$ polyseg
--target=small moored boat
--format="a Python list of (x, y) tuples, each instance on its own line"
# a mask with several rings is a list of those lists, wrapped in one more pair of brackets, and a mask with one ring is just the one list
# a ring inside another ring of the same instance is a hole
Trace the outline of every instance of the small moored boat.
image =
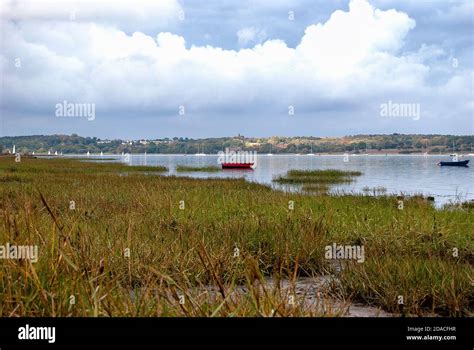
[(222, 163), (222, 168), (225, 169), (253, 169), (254, 163)]
[[(469, 162), (469, 160), (459, 160), (460, 156), (459, 157), (457, 153), (454, 153), (449, 156), (453, 157), (451, 161), (442, 161), (437, 164), (440, 166), (452, 166), (467, 167)], [(454, 142), (453, 144), (453, 150), (454, 148)]]
[(456, 166), (467, 167), (469, 162), (469, 160), (466, 160), (462, 161), (442, 161), (437, 164), (440, 166)]

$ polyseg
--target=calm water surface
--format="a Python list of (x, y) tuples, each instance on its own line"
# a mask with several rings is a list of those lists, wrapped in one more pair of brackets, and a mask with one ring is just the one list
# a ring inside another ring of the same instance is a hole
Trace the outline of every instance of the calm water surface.
[[(129, 155), (129, 161), (131, 165), (165, 166), (169, 168), (169, 175), (188, 176), (203, 178), (216, 177), (244, 178), (250, 181), (271, 185), (277, 188), (282, 188), (271, 181), (276, 176), (285, 174), (289, 169), (327, 169), (356, 170), (364, 173), (351, 184), (333, 186), (333, 191), (362, 193), (363, 187), (384, 187), (390, 194), (419, 194), (434, 196), (437, 205), (459, 200), (474, 200), (474, 157), (465, 155), (462, 159), (470, 159), (471, 167), (440, 167), (435, 164), (442, 160), (450, 160), (449, 156), (397, 155), (364, 155), (350, 156), (348, 162), (344, 162), (344, 157), (340, 155), (272, 155), (259, 155), (257, 159), (257, 167), (253, 170), (226, 170), (209, 173), (176, 173), (176, 165), (199, 166), (217, 166), (218, 155), (199, 156), (191, 155)], [(118, 161), (123, 161), (124, 157), (105, 155), (103, 157), (114, 158)], [(101, 158), (95, 155), (90, 158)]]

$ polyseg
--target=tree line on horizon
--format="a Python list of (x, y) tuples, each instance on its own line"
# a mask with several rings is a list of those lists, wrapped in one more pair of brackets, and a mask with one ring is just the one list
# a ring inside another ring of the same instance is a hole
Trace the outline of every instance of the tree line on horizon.
[(278, 154), (305, 153), (345, 153), (361, 153), (387, 150), (391, 152), (406, 153), (426, 152), (431, 153), (460, 152), (473, 153), (474, 136), (438, 135), (409, 135), (401, 134), (379, 135), (356, 135), (326, 138), (322, 137), (276, 137), (258, 138), (241, 136), (216, 138), (194, 139), (178, 137), (149, 140), (138, 140), (132, 141), (116, 139), (112, 140), (101, 139), (96, 137), (82, 137), (76, 134), (70, 135), (48, 135), (14, 136), (0, 137), (0, 153), (10, 153), (14, 144), (17, 152), (40, 154), (50, 152), (62, 152), (63, 154), (108, 153), (116, 154), (127, 153), (174, 154), (194, 154), (199, 152), (209, 154), (214, 154), (227, 148)]

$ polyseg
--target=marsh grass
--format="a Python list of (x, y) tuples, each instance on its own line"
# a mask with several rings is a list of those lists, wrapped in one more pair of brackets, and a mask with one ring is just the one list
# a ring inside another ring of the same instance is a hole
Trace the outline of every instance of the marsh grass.
[[(457, 263), (453, 269), (453, 262), (445, 261), (439, 259), (419, 257), (393, 257), (382, 259), (378, 257), (370, 260), (365, 264), (360, 264), (350, 269), (344, 270), (340, 278), (340, 283), (344, 291), (343, 295), (351, 295), (353, 300), (359, 300), (370, 304), (383, 305), (387, 311), (402, 314), (420, 314), (427, 313), (447, 316), (452, 315), (460, 316), (472, 313), (473, 301), (472, 288), (472, 267), (468, 269), (459, 268)], [(398, 296), (403, 296), (403, 305), (398, 302)], [(374, 274), (377, 274), (378, 278), (373, 278)], [(456, 262), (462, 263), (453, 259)]]
[(327, 169), (325, 170), (291, 170), (287, 172), (288, 176), (296, 178), (301, 177), (305, 177), (309, 176), (314, 177), (330, 177), (337, 178), (342, 177), (359, 176), (363, 174), (359, 171), (345, 171), (334, 169)]
[(180, 165), (176, 167), (176, 171), (179, 172), (216, 172), (221, 170), (222, 169), (216, 166), (203, 166), (199, 167), (189, 166)]
[(85, 156), (87, 157), (71, 157), (71, 159), (84, 161), (91, 162), (95, 162), (112, 161), (116, 161), (120, 158), (105, 157), (103, 157), (97, 156), (89, 157)]
[(279, 176), (273, 179), (273, 181), (282, 185), (293, 187), (297, 190), (300, 189), (303, 193), (315, 195), (327, 195), (333, 185), (353, 182), (355, 177), (360, 175), (363, 173), (356, 171), (344, 171), (333, 169), (328, 169), (326, 170), (290, 170), (283, 176)]
[(344, 171), (333, 169), (326, 170), (292, 170), (288, 171), (286, 175), (277, 177), (273, 181), (284, 184), (313, 184), (328, 185), (342, 183), (348, 183), (352, 182), (354, 177), (362, 175), (362, 173), (357, 171)]
[[(270, 187), (235, 179), (200, 179), (170, 176), (145, 176), (156, 171), (156, 167), (130, 167), (121, 164), (80, 162), (67, 159), (25, 159), (18, 163), (6, 156), (0, 159), (0, 178), (5, 180), (0, 182), (0, 244), (39, 245), (39, 262), (0, 259), (0, 316), (297, 316), (340, 315), (340, 309), (322, 314), (305, 305), (302, 295), (296, 295), (295, 305), (289, 305), (287, 295), (279, 288), (265, 283), (265, 279), (287, 280), (295, 284), (299, 277), (334, 273), (324, 254), (324, 246), (332, 244), (363, 244), (367, 250), (364, 264), (349, 264), (336, 275), (340, 283), (324, 293), (347, 301), (354, 300), (381, 307), (386, 310), (421, 315), (434, 311), (446, 315), (469, 315), (473, 306), (473, 245), (474, 213), (472, 208), (453, 210), (437, 210), (423, 200), (406, 198), (403, 210), (397, 209), (397, 197), (337, 196), (312, 196), (274, 191)], [(396, 296), (406, 294), (404, 310), (397, 309)], [(202, 293), (208, 287), (214, 288), (217, 293)], [(248, 293), (234, 293), (245, 285)], [(289, 210), (288, 201), (295, 201), (294, 210)], [(453, 248), (459, 251), (458, 257), (453, 257)], [(70, 209), (70, 201), (75, 202), (75, 210)], [(184, 296), (184, 304), (179, 303), (179, 296)]]

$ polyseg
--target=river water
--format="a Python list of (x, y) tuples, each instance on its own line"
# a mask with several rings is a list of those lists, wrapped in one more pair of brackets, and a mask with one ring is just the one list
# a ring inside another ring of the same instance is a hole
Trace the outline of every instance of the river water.
[[(363, 193), (364, 188), (370, 188), (381, 187), (385, 188), (388, 194), (403, 194), (407, 195), (420, 194), (434, 197), (437, 206), (450, 202), (474, 200), (474, 156), (464, 156), (461, 160), (470, 159), (471, 167), (441, 167), (436, 165), (440, 160), (450, 161), (449, 156), (428, 155), (352, 155), (346, 158), (342, 155), (257, 155), (257, 167), (253, 170), (226, 170), (208, 173), (202, 172), (176, 173), (176, 165), (197, 166), (218, 166), (218, 155), (197, 156), (193, 155), (154, 155), (135, 154), (128, 157), (103, 155), (104, 158), (113, 158), (117, 161), (128, 161), (130, 165), (168, 166), (170, 175), (189, 176), (202, 178), (215, 177), (245, 178), (249, 181), (272, 185), (276, 188), (281, 187), (271, 181), (274, 177), (285, 174), (289, 169), (333, 169), (361, 171), (364, 175), (357, 177), (353, 183), (333, 186), (331, 192), (340, 192)], [(95, 155), (90, 158), (95, 159), (102, 157)]]

